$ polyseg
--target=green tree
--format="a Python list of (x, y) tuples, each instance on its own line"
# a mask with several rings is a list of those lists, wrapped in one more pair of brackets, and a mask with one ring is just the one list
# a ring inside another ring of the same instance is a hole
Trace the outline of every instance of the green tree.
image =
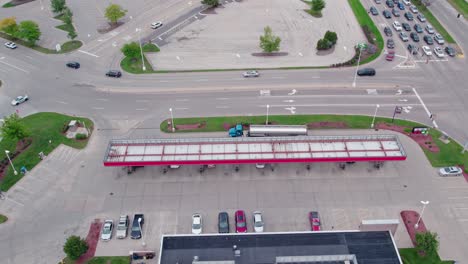
[(126, 57), (135, 58), (140, 55), (140, 48), (139, 44), (135, 42), (131, 42), (124, 45), (121, 49), (122, 52)]
[(69, 32), (67, 36), (69, 38), (73, 40), (77, 37), (77, 35), (75, 31), (73, 30)]
[(71, 24), (72, 22), (72, 18), (73, 14), (71, 10), (67, 7), (65, 7), (64, 11), (63, 9), (63, 14), (62, 18), (65, 24)]
[(36, 41), (39, 40), (41, 33), (38, 24), (33, 21), (27, 20), (19, 23), (17, 36), (22, 39), (26, 40), (31, 45), (35, 45)]
[(312, 10), (317, 12), (323, 10), (321, 9), (325, 8), (325, 1), (323, 0), (312, 0), (311, 3), (311, 8)]
[(51, 0), (51, 8), (54, 13), (59, 13), (63, 12), (66, 7), (66, 5), (65, 0)]
[(325, 39), (331, 42), (333, 45), (336, 44), (337, 40), (337, 35), (336, 33), (331, 31), (327, 31), (325, 34), (324, 39)]
[(275, 51), (279, 51), (280, 44), (281, 40), (279, 37), (273, 35), (272, 32), (271, 28), (268, 26), (264, 28), (264, 35), (260, 37), (260, 46), (264, 52), (268, 52), (270, 53)]
[(16, 22), (16, 18), (14, 17), (8, 17), (1, 20), (0, 21), (0, 31), (2, 31), (12, 36), (16, 36), (16, 35), (18, 31), (18, 26)]
[(215, 7), (219, 5), (219, 0), (202, 0), (201, 3), (212, 7)]
[(68, 258), (72, 260), (76, 260), (88, 250), (88, 245), (86, 241), (78, 236), (70, 236), (67, 240), (63, 248), (64, 251)]
[(15, 113), (7, 117), (5, 117), (3, 124), (0, 129), (2, 135), (6, 138), (12, 139), (15, 140), (22, 141), (29, 136), (30, 136), (30, 132), (24, 124), (21, 118)]
[(436, 232), (432, 232), (428, 231), (426, 232), (416, 233), (416, 241), (417, 245), (416, 248), (420, 251), (422, 251), (431, 256), (437, 253), (437, 252), (439, 245), (438, 236)]
[(116, 4), (111, 4), (106, 8), (105, 12), (105, 16), (111, 23), (115, 24), (120, 18), (124, 17), (127, 11), (128, 10), (125, 10), (120, 6)]
[(319, 40), (318, 40), (316, 48), (318, 50), (325, 50), (331, 48), (332, 44), (329, 40), (325, 39), (321, 39)]

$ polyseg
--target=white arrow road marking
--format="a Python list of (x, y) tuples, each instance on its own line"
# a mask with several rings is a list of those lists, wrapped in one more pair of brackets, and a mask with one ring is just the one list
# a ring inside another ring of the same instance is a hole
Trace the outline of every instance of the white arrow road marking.
[(400, 99), (397, 101), (403, 102), (407, 102), (409, 100), (407, 99)]
[(297, 91), (298, 90), (294, 89), (289, 93), (287, 94), (289, 95), (295, 95)]
[(292, 113), (290, 114), (295, 114), (295, 109), (297, 108), (293, 107), (287, 107), (289, 108), (285, 108), (285, 109), (290, 111)]
[(69, 104), (67, 102), (59, 101), (57, 101), (57, 103), (64, 104)]
[(176, 59), (180, 61), (180, 57), (178, 56), (176, 56)]
[(101, 107), (91, 107), (94, 109), (98, 110), (102, 110), (105, 108)]
[(398, 89), (396, 95), (401, 95), (403, 91), (400, 89)]
[(304, 55), (300, 52), (297, 54), (302, 57)]
[(231, 108), (229, 106), (216, 106), (217, 109), (224, 109)]
[(237, 53), (236, 55), (239, 59), (241, 57), (240, 54)]
[(283, 100), (283, 102), (290, 103), (296, 102), (293, 100)]

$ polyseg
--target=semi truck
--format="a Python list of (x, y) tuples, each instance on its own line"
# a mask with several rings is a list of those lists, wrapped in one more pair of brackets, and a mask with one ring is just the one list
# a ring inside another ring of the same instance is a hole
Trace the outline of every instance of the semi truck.
[[(247, 136), (252, 137), (258, 137), (279, 136), (294, 136), (307, 135), (308, 131), (307, 126), (303, 125), (250, 125), (247, 132)], [(244, 136), (243, 130), (243, 126), (241, 124), (237, 124), (236, 126), (229, 129), (229, 136), (234, 137)]]

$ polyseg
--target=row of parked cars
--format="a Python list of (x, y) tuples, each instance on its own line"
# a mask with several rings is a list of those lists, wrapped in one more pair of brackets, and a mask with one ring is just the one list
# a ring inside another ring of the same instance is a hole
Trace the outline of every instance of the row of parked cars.
[[(133, 220), (130, 231), (130, 237), (133, 239), (140, 239), (142, 236), (142, 227), (144, 223), (144, 214), (134, 214)], [(118, 223), (116, 229), (116, 237), (119, 239), (123, 239), (127, 237), (130, 224), (130, 221), (128, 215), (120, 215)], [(113, 235), (114, 225), (114, 221), (110, 219), (106, 219), (102, 227), (101, 234), (101, 240), (106, 241), (110, 241)]]

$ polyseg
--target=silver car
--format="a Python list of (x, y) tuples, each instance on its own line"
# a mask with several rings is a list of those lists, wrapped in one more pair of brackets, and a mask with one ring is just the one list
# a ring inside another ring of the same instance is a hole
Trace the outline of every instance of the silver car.
[(126, 238), (128, 230), (129, 223), (129, 219), (128, 215), (121, 215), (116, 229), (116, 236), (119, 240), (120, 239)]
[(13, 42), (7, 42), (3, 45), (5, 45), (5, 47), (12, 49), (16, 49), (17, 47), (17, 45)]
[(452, 166), (453, 167), (448, 167), (440, 168), (439, 173), (440, 176), (461, 176), (463, 173), (462, 169), (458, 167)]
[(101, 235), (101, 240), (105, 241), (109, 241), (112, 237), (113, 225), (113, 220), (105, 220), (102, 230)]
[(243, 73), (243, 77), (247, 77), (245, 78), (252, 77), (259, 77), (259, 75), (258, 71), (254, 70), (250, 71), (248, 71)]
[(434, 39), (439, 45), (443, 45), (445, 43), (443, 38), (440, 34), (436, 34), (434, 35)]
[(258, 211), (254, 211), (256, 212), (253, 212), (253, 224), (255, 232), (263, 232), (264, 230), (264, 224), (263, 220), (262, 213)]
[(201, 234), (202, 232), (202, 227), (203, 225), (202, 218), (201, 214), (197, 213), (196, 213), (192, 215), (192, 233), (195, 234)]
[(19, 96), (13, 100), (12, 99), (11, 105), (15, 106), (25, 102), (28, 101), (29, 97), (28, 99), (28, 95), (23, 95), (25, 96)]

